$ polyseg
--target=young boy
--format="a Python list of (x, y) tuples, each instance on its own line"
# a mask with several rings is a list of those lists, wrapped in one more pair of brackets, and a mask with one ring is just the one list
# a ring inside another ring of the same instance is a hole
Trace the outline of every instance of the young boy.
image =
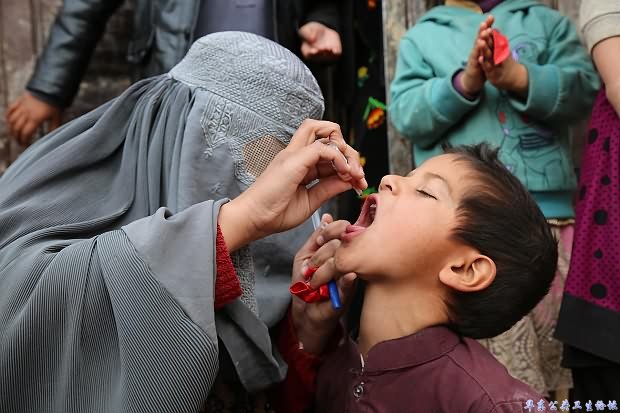
[[(500, 160), (528, 189), (540, 207), (558, 240), (559, 256), (558, 273), (551, 292), (530, 315), (504, 335), (484, 343), (512, 374), (544, 393), (567, 389), (571, 386), (570, 371), (560, 368), (561, 345), (553, 336), (571, 251), (574, 213), (573, 201), (576, 184), (569, 137), (569, 125), (589, 113), (599, 86), (599, 80), (570, 20), (556, 11), (534, 0), (446, 0), (444, 5), (433, 8), (418, 20), (402, 39), (391, 94), (390, 117), (395, 127), (413, 143), (416, 165), (441, 152), (442, 144), (468, 145), (484, 142), (500, 147)], [(492, 29), (498, 29), (509, 43), (495, 45)]]
[(347, 228), (335, 253), (335, 266), (340, 273), (355, 273), (367, 283), (357, 341), (348, 340), (325, 359), (318, 373), (316, 405), (318, 412), (350, 412), (491, 413), (528, 411), (528, 407), (547, 403), (533, 389), (511, 377), (505, 368), (474, 339), (494, 336), (505, 331), (530, 311), (548, 291), (555, 272), (557, 253), (556, 243), (542, 213), (525, 187), (498, 160), (496, 152), (483, 145), (451, 149), (446, 154), (429, 159), (406, 177), (386, 176), (381, 182), (380, 191), (367, 199), (357, 222)]

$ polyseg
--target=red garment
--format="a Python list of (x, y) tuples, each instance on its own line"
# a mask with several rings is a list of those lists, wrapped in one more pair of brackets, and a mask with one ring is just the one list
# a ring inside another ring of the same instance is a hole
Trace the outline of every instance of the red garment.
[(242, 295), (242, 290), (220, 227), (218, 223), (217, 227), (216, 250), (216, 274), (214, 300), (214, 306), (216, 310), (222, 307)]
[(269, 392), (269, 398), (276, 413), (304, 413), (312, 404), (316, 390), (316, 377), (321, 358), (301, 349), (292, 318), (290, 310), (287, 317), (280, 322), (276, 339), (277, 347), (288, 366), (287, 375), (284, 381), (272, 387)]
[[(313, 401), (316, 388), (316, 379), (320, 358), (299, 348), (299, 342), (289, 310), (288, 316), (279, 323), (277, 330), (276, 345), (282, 356), (288, 365), (286, 380), (270, 389), (269, 394), (277, 413), (302, 413), (310, 407)], [(216, 251), (216, 261), (217, 265), (215, 287), (215, 309), (217, 310), (238, 297), (243, 293), (227, 247), (219, 226), (217, 228)], [(330, 346), (335, 348), (336, 344)]]

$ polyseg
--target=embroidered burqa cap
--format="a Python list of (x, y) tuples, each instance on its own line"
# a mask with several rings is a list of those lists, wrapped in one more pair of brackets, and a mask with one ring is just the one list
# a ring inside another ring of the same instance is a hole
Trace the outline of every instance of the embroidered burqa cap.
[(249, 391), (259, 390), (284, 377), (286, 368), (270, 341), (267, 328), (282, 318), (289, 301), (288, 288), (292, 255), (310, 233), (309, 225), (269, 239), (253, 252), (258, 261), (273, 251), (257, 278), (247, 249), (233, 256), (245, 294), (215, 314), (213, 307), (216, 224), (220, 206), (250, 185), (276, 152), (287, 144), (304, 117), (320, 118), (323, 108), (321, 93), (310, 71), (289, 51), (266, 39), (246, 33), (217, 33), (197, 40), (185, 58), (170, 73), (136, 83), (116, 99), (67, 124), (32, 145), (0, 178), (0, 392), (0, 411), (188, 412), (201, 410), (217, 374), (224, 345), (231, 365), (220, 368), (237, 377)]
[(227, 145), (236, 163), (235, 174), (238, 180), (249, 185), (266, 166), (265, 160), (270, 156), (256, 156), (264, 152), (270, 154), (288, 144), (291, 136), (305, 118), (321, 118), (323, 111), (323, 98), (315, 79), (307, 67), (288, 50), (259, 36), (240, 32), (222, 32), (206, 36), (195, 42), (184, 59), (170, 71), (170, 76), (186, 84), (205, 89), (210, 92), (205, 104), (205, 110), (201, 122), (207, 142), (204, 154), (211, 156), (215, 150), (223, 144)]

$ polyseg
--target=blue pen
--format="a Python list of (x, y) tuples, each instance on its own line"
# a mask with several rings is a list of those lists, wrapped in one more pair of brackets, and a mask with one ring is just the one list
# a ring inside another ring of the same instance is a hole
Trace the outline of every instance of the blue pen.
[(341, 308), (341, 303), (340, 299), (337, 285), (335, 280), (331, 280), (328, 284), (329, 293), (332, 306), (334, 310), (337, 310)]
[[(339, 310), (342, 306), (340, 299), (337, 285), (335, 280), (331, 280), (328, 284), (328, 289), (333, 310)], [(318, 211), (312, 215), (312, 222), (315, 230), (319, 228), (320, 224), (320, 220)]]

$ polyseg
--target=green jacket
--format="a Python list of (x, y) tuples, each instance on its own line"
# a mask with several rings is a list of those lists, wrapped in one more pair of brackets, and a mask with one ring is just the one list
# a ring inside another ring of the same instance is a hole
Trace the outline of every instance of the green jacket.
[(453, 76), (464, 67), (475, 40), (479, 25), (487, 16), (461, 7), (438, 6), (430, 10), (405, 35), (401, 41), (395, 77), (391, 87), (391, 101), (389, 113), (396, 129), (414, 143), (414, 159), (418, 165), (431, 156), (442, 153), (441, 144), (473, 144), (484, 141), (500, 146), (500, 158), (534, 195), (547, 218), (573, 217), (572, 193), (576, 184), (570, 153), (568, 128), (573, 121), (588, 115), (600, 85), (598, 77), (585, 50), (580, 44), (576, 31), (568, 18), (534, 0), (510, 0), (499, 4), (490, 12), (495, 18), (495, 26), (509, 39), (513, 57), (527, 67), (529, 80), (528, 97), (523, 100), (497, 89), (488, 82), (477, 100), (466, 100), (452, 85)]

